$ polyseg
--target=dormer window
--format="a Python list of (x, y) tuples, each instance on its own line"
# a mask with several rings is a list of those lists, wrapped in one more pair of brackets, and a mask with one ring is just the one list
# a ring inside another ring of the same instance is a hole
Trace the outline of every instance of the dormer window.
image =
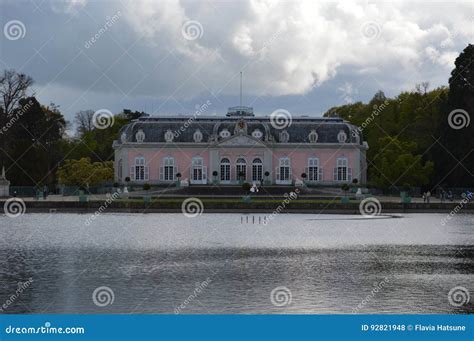
[(145, 139), (145, 135), (142, 129), (138, 130), (138, 131), (135, 136), (137, 143), (143, 143)]
[(309, 135), (308, 137), (311, 144), (312, 143), (316, 143), (318, 139), (318, 135), (315, 130), (312, 130)]
[(263, 133), (258, 129), (256, 129), (252, 132), (252, 136), (257, 139), (261, 139), (263, 137)]
[(227, 129), (223, 129), (220, 133), (221, 134), (219, 134), (221, 138), (227, 138), (231, 136), (231, 134)]
[(172, 142), (174, 137), (174, 135), (172, 131), (171, 130), (167, 130), (164, 137), (166, 142)]
[(281, 132), (279, 136), (279, 139), (281, 143), (287, 143), (289, 140), (289, 135), (287, 131), (285, 130)]
[(193, 137), (194, 141), (194, 142), (199, 143), (202, 141), (203, 137), (203, 135), (199, 129), (197, 129), (194, 133)]
[(347, 134), (343, 131), (342, 130), (338, 133), (337, 138), (340, 143), (342, 143), (346, 142), (347, 138)]

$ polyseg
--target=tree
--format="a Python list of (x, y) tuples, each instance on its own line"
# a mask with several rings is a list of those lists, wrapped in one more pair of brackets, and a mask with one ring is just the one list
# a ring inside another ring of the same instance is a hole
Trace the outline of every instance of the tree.
[(84, 187), (101, 185), (105, 182), (113, 180), (114, 174), (112, 161), (98, 162), (91, 162), (90, 158), (82, 158), (78, 160), (67, 160), (58, 170), (59, 183), (69, 186), (77, 186)]
[(92, 110), (81, 110), (75, 114), (74, 121), (77, 126), (77, 128), (76, 128), (78, 136), (82, 137), (85, 134), (90, 132), (95, 129), (93, 122), (94, 111)]

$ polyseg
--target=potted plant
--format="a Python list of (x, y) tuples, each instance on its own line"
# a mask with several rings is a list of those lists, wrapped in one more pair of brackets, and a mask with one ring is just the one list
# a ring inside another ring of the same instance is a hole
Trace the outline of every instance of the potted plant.
[(180, 180), (182, 176), (182, 174), (178, 172), (176, 175), (177, 180), (176, 183), (176, 187), (180, 187)]
[(352, 181), (352, 187), (351, 191), (354, 193), (358, 192), (357, 191), (357, 188), (358, 180), (359, 179), (355, 178)]
[(148, 191), (150, 190), (151, 186), (150, 184), (146, 183), (143, 186), (143, 190), (145, 190), (146, 194), (143, 198), (145, 203), (149, 203), (150, 201), (150, 197), (148, 195)]
[(241, 171), (238, 173), (239, 183), (241, 186), (245, 180), (244, 178), (245, 176), (244, 172)]
[(270, 176), (270, 172), (269, 171), (265, 171), (264, 174), (265, 178), (264, 183), (266, 186), (271, 185), (271, 180), (267, 178)]
[(253, 186), (249, 183), (246, 182), (242, 184), (242, 188), (244, 192), (244, 197), (243, 195), (242, 199), (244, 203), (249, 203), (251, 202), (250, 189)]
[(301, 175), (302, 180), (303, 178), (303, 183), (306, 183), (307, 174), (303, 172)]
[(218, 184), (218, 173), (217, 171), (213, 171), (212, 173), (213, 177), (213, 184)]
[(408, 183), (404, 183), (402, 187), (402, 191), (400, 192), (401, 202), (404, 203), (411, 203), (411, 198), (409, 194), (411, 189), (411, 187)]
[(347, 183), (345, 183), (341, 185), (341, 190), (343, 191), (344, 195), (341, 199), (341, 202), (344, 203), (349, 203), (349, 198), (347, 196), (347, 192), (349, 191), (350, 187)]

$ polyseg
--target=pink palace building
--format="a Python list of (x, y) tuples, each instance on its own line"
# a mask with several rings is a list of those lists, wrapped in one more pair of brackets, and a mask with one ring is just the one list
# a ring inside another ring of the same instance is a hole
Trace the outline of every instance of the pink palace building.
[(230, 108), (225, 117), (200, 115), (206, 110), (205, 105), (192, 116), (143, 116), (123, 127), (119, 134), (119, 140), (114, 141), (115, 159), (115, 178), (117, 182), (123, 183), (130, 178), (130, 184), (148, 184), (165, 185), (170, 184), (179, 179), (183, 184), (202, 185), (217, 183), (221, 185), (235, 185), (243, 182), (256, 183), (263, 182), (267, 185), (292, 185), (304, 183), (308, 185), (338, 185), (351, 182), (356, 178), (361, 185), (366, 184), (366, 152), (368, 145), (363, 139), (361, 130), (340, 118), (313, 118), (306, 116), (292, 117), (284, 110), (274, 115), (258, 117), (254, 116), (252, 108), (242, 106)]

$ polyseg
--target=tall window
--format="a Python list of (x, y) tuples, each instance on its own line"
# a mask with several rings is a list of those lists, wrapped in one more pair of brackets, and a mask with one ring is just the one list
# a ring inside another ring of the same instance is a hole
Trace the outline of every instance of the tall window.
[(236, 163), (236, 170), (237, 178), (240, 180), (245, 180), (247, 176), (246, 172), (247, 168), (245, 159), (243, 158), (239, 158)]
[(280, 181), (290, 181), (290, 159), (287, 157), (283, 158), (282, 157), (279, 161), (279, 177)]
[(165, 157), (163, 160), (163, 171), (162, 169), (163, 175), (163, 180), (166, 181), (173, 181), (175, 178), (175, 161), (173, 157)]
[(259, 158), (255, 158), (252, 163), (252, 181), (261, 181), (262, 179), (263, 164), (261, 159)]
[(319, 176), (319, 170), (320, 172), (319, 163), (319, 159), (317, 158), (309, 158), (308, 161), (308, 177), (309, 181), (316, 181), (321, 180)]
[(230, 181), (230, 161), (228, 158), (224, 158), (221, 160), (220, 167), (220, 180), (224, 182)]
[(193, 157), (192, 161), (191, 174), (191, 183), (198, 184), (205, 184), (207, 181), (207, 169), (204, 165), (204, 162), (202, 157)]
[(351, 176), (350, 171), (348, 167), (348, 162), (347, 158), (343, 157), (337, 159), (336, 167), (334, 170), (334, 180), (337, 181), (349, 181)]
[(131, 168), (131, 179), (135, 181), (145, 181), (149, 179), (148, 172), (148, 167), (145, 162), (145, 158), (141, 156), (135, 158), (135, 162), (133, 166)]

